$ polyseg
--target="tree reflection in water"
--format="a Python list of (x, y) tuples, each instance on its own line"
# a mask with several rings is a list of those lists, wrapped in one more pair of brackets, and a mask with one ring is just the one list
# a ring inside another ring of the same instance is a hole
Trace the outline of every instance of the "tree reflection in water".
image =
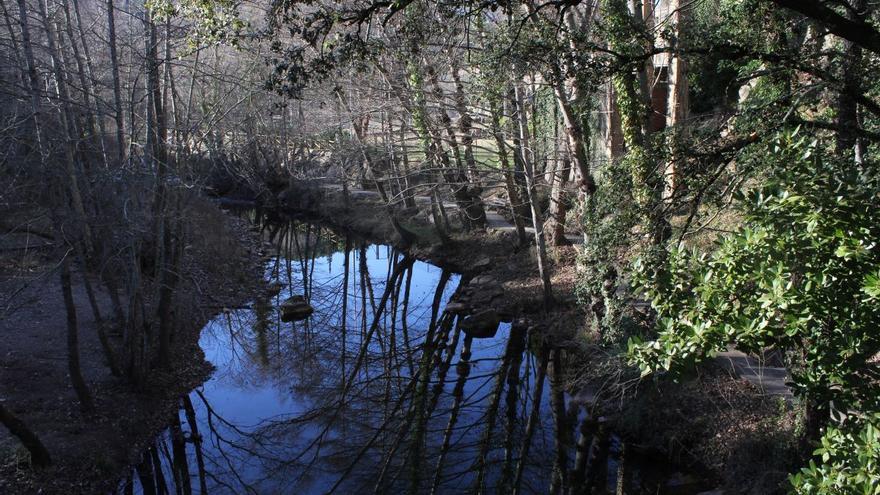
[[(564, 393), (561, 383), (567, 355), (521, 323), (503, 323), (495, 337), (475, 339), (458, 327), (458, 318), (442, 309), (453, 294), (467, 285), (468, 279), (411, 258), (387, 246), (370, 245), (312, 224), (291, 222), (265, 224), (264, 233), (281, 254), (266, 263), (266, 279), (285, 285), (279, 294), (257, 294), (249, 309), (232, 310), (219, 316), (204, 329), (200, 344), (217, 370), (206, 384), (180, 400), (180, 410), (120, 486), (120, 493), (549, 493), (657, 493), (637, 468), (617, 469), (621, 446)], [(278, 309), (282, 300), (301, 294), (316, 310), (304, 321), (282, 322)]]

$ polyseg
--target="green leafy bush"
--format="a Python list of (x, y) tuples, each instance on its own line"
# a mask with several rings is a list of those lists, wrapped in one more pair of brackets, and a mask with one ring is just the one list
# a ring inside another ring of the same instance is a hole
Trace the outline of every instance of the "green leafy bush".
[[(710, 254), (675, 249), (660, 271), (636, 268), (634, 282), (647, 295), (659, 317), (657, 339), (645, 343), (634, 337), (628, 343), (629, 356), (645, 375), (658, 371), (675, 371), (733, 345), (746, 353), (772, 347), (788, 350), (796, 358), (789, 363), (793, 391), (806, 404), (817, 405), (826, 422), (831, 411), (871, 414), (878, 410), (878, 371), (875, 361), (880, 348), (880, 280), (880, 224), (877, 220), (880, 202), (874, 166), (861, 166), (828, 154), (818, 142), (808, 142), (797, 130), (781, 135), (762, 156), (770, 176), (766, 184), (738, 198), (746, 219), (740, 230), (721, 239)], [(842, 450), (835, 449), (847, 429), (828, 428), (820, 455), (822, 462), (807, 469), (815, 475), (876, 470), (876, 446), (865, 447), (873, 455), (860, 455), (841, 461)], [(841, 493), (874, 493), (855, 490), (860, 478), (841, 474)]]
[(798, 473), (791, 476), (790, 480), (797, 493), (807, 495), (815, 494), (876, 495), (880, 494), (880, 414), (875, 413), (866, 419), (852, 419), (845, 422), (843, 426), (829, 428), (821, 440), (819, 448), (813, 454), (822, 461), (819, 465), (813, 460)]

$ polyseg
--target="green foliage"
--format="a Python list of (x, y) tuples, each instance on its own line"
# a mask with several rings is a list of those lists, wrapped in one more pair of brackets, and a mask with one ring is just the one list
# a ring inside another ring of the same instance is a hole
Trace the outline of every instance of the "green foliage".
[(848, 419), (842, 426), (829, 428), (821, 439), (820, 445), (813, 454), (822, 462), (810, 461), (809, 465), (789, 478), (796, 493), (804, 495), (880, 495), (880, 413), (875, 413), (869, 417)]
[(241, 35), (248, 26), (247, 22), (242, 18), (238, 8), (238, 2), (231, 0), (149, 0), (144, 4), (157, 18), (164, 19), (177, 16), (192, 21), (193, 25), (189, 37), (190, 46), (194, 49), (202, 45), (225, 44), (238, 48)]
[[(791, 369), (792, 383), (796, 395), (845, 411), (877, 411), (880, 388), (868, 362), (880, 351), (880, 307), (878, 303), (880, 263), (880, 228), (875, 217), (880, 208), (876, 178), (868, 173), (873, 167), (861, 167), (828, 154), (826, 148), (795, 131), (782, 134), (764, 153), (764, 166), (770, 170), (768, 183), (739, 198), (746, 220), (738, 231), (721, 239), (711, 255), (675, 249), (659, 272), (637, 268), (634, 282), (645, 292), (658, 316), (658, 338), (647, 343), (634, 338), (629, 341), (629, 357), (646, 374), (658, 371), (677, 371), (733, 344), (747, 353), (771, 346), (791, 350), (801, 358)], [(820, 453), (824, 464), (808, 467), (798, 486), (812, 486), (817, 476), (834, 473), (841, 487), (839, 491), (808, 491), (804, 493), (874, 493), (854, 490), (861, 478), (848, 476), (852, 469), (876, 469), (876, 445), (865, 446), (867, 454), (851, 458), (841, 450), (843, 430), (829, 429)]]
[(733, 343), (746, 352), (773, 345), (802, 347), (805, 357), (804, 368), (793, 376), (798, 392), (821, 391), (830, 399), (846, 399), (845, 404), (854, 405), (866, 397), (859, 388), (874, 384), (860, 376), (867, 359), (879, 350), (880, 338), (875, 330), (880, 320), (880, 308), (864, 298), (875, 290), (873, 278), (880, 266), (877, 242), (880, 232), (874, 216), (878, 203), (871, 186), (852, 166), (823, 155), (817, 143), (808, 143), (796, 132), (783, 135), (767, 153), (776, 171), (775, 180), (741, 198), (747, 219), (740, 231), (723, 239), (711, 256), (680, 250), (672, 252), (668, 263), (656, 278), (641, 270), (638, 280), (658, 313), (661, 330), (656, 342), (631, 344), (632, 357), (647, 372), (672, 369), (682, 363), (698, 360)]

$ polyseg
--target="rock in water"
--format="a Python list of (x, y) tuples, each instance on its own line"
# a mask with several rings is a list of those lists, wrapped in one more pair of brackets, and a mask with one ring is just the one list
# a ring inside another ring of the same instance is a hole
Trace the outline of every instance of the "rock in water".
[(454, 314), (462, 314), (468, 311), (469, 305), (464, 302), (460, 301), (454, 301), (447, 304), (444, 311)]
[(306, 302), (303, 296), (292, 296), (280, 304), (281, 317), (282, 321), (286, 322), (303, 320), (307, 318), (314, 312), (314, 308)]
[(463, 319), (460, 324), (460, 328), (468, 335), (474, 338), (489, 338), (494, 337), (498, 329), (500, 322), (500, 318), (494, 309), (488, 309), (469, 316)]
[(476, 277), (471, 280), (471, 286), (493, 285), (497, 285), (497, 282), (489, 275), (481, 275)]

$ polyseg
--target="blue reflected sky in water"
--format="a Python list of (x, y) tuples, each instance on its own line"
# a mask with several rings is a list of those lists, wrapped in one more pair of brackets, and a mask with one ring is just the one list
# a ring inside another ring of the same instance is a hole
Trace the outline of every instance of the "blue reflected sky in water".
[[(362, 252), (357, 245), (350, 250), (348, 291), (342, 289), (345, 255), (341, 250), (315, 258), (304, 266), (294, 256), (277, 258), (266, 263), (267, 280), (286, 284), (280, 295), (270, 298), (262, 316), (254, 309), (237, 309), (219, 315), (204, 328), (200, 342), (207, 360), (217, 368), (211, 378), (191, 395), (201, 436), (207, 483), (210, 493), (325, 493), (348, 467), (345, 457), (364, 445), (382, 422), (379, 400), (355, 405), (334, 417), (327, 397), (339, 397), (342, 380), (342, 319), (346, 317), (347, 337), (345, 341), (348, 374), (362, 341), (364, 292), (359, 270), (364, 259), (377, 305), (386, 286), (391, 257), (403, 258), (387, 246), (369, 245)], [(466, 491), (473, 483), (472, 464), (484, 436), (486, 408), (497, 380), (497, 370), (506, 347), (511, 325), (503, 323), (493, 339), (473, 339), (470, 375), (464, 387), (464, 400), (446, 461), (440, 493)], [(410, 353), (402, 336), (402, 301), (398, 301), (394, 335), (400, 358), (391, 364), (394, 383), (405, 384), (391, 391), (392, 402), (411, 377), (405, 357), (411, 355), (418, 374), (420, 351), (431, 316), (431, 305), (442, 270), (425, 262), (414, 262), (407, 310)], [(459, 337), (440, 399), (427, 424), (423, 490), (429, 490), (439, 449), (448, 420), (457, 373), (456, 367), (465, 338), (463, 332)], [(552, 421), (548, 385), (543, 390), (542, 422), (528, 457), (546, 461), (526, 469), (524, 485), (545, 488), (552, 463)], [(382, 449), (377, 446), (361, 458), (337, 492), (373, 488), (377, 471), (381, 469)], [(382, 346), (374, 337), (353, 398), (353, 404), (372, 396), (381, 386), (360, 384), (386, 375)], [(524, 430), (537, 368), (536, 357), (526, 351), (520, 367), (517, 432)], [(277, 307), (286, 297), (305, 293), (304, 279), (310, 279), (309, 299), (316, 312), (306, 321), (281, 323)], [(500, 449), (505, 420), (505, 391), (498, 410), (487, 480), (496, 479), (503, 453)], [(193, 492), (199, 491), (194, 450), (188, 443), (187, 457)], [(461, 277), (452, 274), (442, 294), (444, 306), (458, 285)], [(390, 310), (383, 316), (380, 328), (386, 348), (390, 343)], [(329, 417), (334, 419), (315, 458), (311, 453), (318, 450), (311, 444), (322, 431)], [(322, 412), (293, 428), (285, 424), (316, 409)], [(390, 463), (395, 467), (406, 459), (408, 438)], [(162, 460), (167, 479), (174, 479), (171, 460)], [(310, 454), (292, 466), (285, 463), (308, 450)], [(374, 314), (367, 291), (367, 326)], [(190, 430), (185, 413), (179, 413), (184, 432)], [(346, 314), (341, 311), (342, 294), (349, 296)], [(388, 486), (407, 487), (407, 479), (400, 479)], [(399, 420), (388, 427), (390, 438), (397, 431)], [(429, 392), (438, 380), (434, 370)], [(165, 432), (162, 439), (170, 443), (171, 433)], [(398, 476), (406, 478), (409, 467)], [(142, 491), (136, 478), (136, 492)]]

